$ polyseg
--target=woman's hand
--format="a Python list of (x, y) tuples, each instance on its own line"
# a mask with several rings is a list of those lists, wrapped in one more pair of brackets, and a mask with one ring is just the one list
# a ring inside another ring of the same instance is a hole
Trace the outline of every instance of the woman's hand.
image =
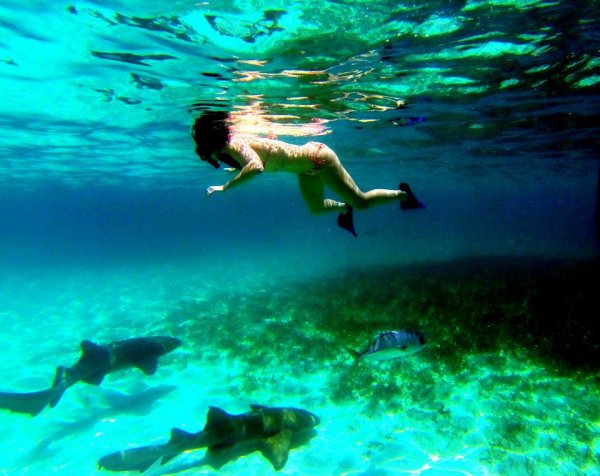
[(207, 195), (211, 196), (210, 195), (216, 192), (223, 192), (224, 190), (224, 186), (220, 185), (221, 186), (211, 186), (207, 188)]

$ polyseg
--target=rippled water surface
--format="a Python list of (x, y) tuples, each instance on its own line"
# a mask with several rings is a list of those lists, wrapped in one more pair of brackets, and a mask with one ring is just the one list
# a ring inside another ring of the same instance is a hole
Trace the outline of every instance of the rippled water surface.
[(492, 169), (515, 174), (543, 168), (542, 174), (585, 173), (597, 155), (598, 89), (599, 78), (597, 1), (555, 2), (533, 1), (466, 1), (409, 3), (377, 1), (286, 2), (230, 1), (200, 2), (86, 2), (70, 4), (41, 2), (2, 5), (1, 84), (5, 100), (1, 106), (3, 167), (1, 179), (9, 186), (16, 180), (38, 181), (52, 179), (73, 183), (113, 184), (128, 181), (146, 185), (176, 186), (194, 184), (197, 174), (187, 135), (193, 112), (214, 106), (251, 116), (246, 125), (264, 133), (269, 123), (280, 127), (275, 131), (305, 136), (312, 131), (299, 127), (311, 123), (321, 134), (331, 134), (347, 163), (407, 160), (426, 171), (429, 178), (478, 175)]

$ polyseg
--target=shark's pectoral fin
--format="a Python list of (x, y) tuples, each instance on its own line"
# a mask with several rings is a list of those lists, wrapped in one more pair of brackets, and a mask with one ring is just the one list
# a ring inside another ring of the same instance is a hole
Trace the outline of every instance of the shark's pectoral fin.
[(156, 373), (158, 366), (158, 357), (150, 357), (139, 361), (134, 365), (141, 370), (147, 375), (152, 375)]
[(285, 429), (273, 436), (264, 440), (261, 451), (264, 457), (270, 461), (276, 471), (281, 470), (286, 464), (292, 442), (292, 433), (290, 429)]

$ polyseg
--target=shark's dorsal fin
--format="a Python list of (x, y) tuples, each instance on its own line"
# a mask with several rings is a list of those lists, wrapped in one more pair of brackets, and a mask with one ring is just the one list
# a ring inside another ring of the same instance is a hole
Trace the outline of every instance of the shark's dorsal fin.
[(153, 375), (157, 371), (158, 365), (158, 357), (149, 357), (137, 362), (133, 365), (143, 371), (147, 375)]
[(49, 389), (37, 392), (22, 393), (0, 392), (0, 408), (19, 413), (26, 413), (36, 417), (48, 404), (53, 392), (53, 389)]
[(208, 430), (213, 428), (222, 427), (225, 425), (229, 425), (231, 420), (231, 415), (226, 412), (218, 407), (210, 406), (208, 411), (205, 425), (204, 430)]
[(91, 341), (87, 340), (84, 340), (80, 342), (80, 347), (82, 351), (83, 355), (89, 354), (87, 355), (92, 356), (96, 353), (94, 352), (98, 352), (101, 350), (105, 352), (105, 351), (102, 346), (98, 345)]
[(81, 376), (80, 380), (90, 384), (99, 385), (102, 381), (110, 367), (110, 354), (106, 347), (94, 343), (88, 340), (83, 340), (80, 345), (81, 346), (82, 354), (79, 360), (75, 366), (77, 368), (83, 368), (85, 373), (86, 372), (90, 371)]
[(170, 445), (177, 444), (189, 439), (192, 434), (184, 430), (183, 430), (176, 428), (172, 428), (171, 431), (171, 435), (169, 440), (167, 444)]
[(252, 411), (258, 411), (266, 409), (270, 408), (269, 407), (262, 405), (255, 404), (251, 404), (250, 407)]
[(290, 429), (285, 429), (271, 437), (264, 439), (261, 451), (264, 457), (270, 461), (276, 471), (278, 471), (284, 467), (287, 461), (292, 441), (292, 433)]
[(186, 431), (176, 428), (171, 428), (171, 435), (166, 447), (176, 446), (175, 447), (181, 446), (181, 448), (176, 451), (170, 452), (165, 454), (161, 459), (161, 464), (165, 464), (185, 450), (185, 443), (194, 438), (195, 435)]

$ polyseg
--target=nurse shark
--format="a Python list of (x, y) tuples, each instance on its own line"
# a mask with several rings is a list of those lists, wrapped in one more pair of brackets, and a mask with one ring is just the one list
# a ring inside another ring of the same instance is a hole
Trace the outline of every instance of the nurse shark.
[(177, 428), (172, 428), (170, 439), (166, 444), (145, 446), (112, 453), (101, 458), (98, 462), (98, 468), (113, 471), (145, 471), (153, 465), (165, 463), (186, 451), (207, 447), (209, 456), (217, 459), (220, 453), (233, 451), (235, 447), (244, 446), (240, 454), (247, 454), (252, 451), (259, 451), (272, 465), (276, 471), (285, 467), (290, 449), (298, 445), (298, 441), (309, 432), (314, 432), (313, 428), (321, 422), (318, 417), (306, 410), (287, 407), (270, 407), (258, 405), (251, 405), (251, 411), (242, 414), (232, 415), (216, 407), (209, 407), (204, 429), (197, 433), (190, 433)]
[(129, 368), (138, 368), (147, 375), (151, 375), (156, 372), (158, 365), (158, 358), (172, 351), (181, 345), (181, 341), (177, 338), (164, 336), (148, 336), (117, 341), (104, 345), (100, 345), (87, 340), (81, 342), (81, 355), (78, 361), (71, 367), (61, 366), (57, 367), (52, 387), (41, 391), (20, 393), (12, 392), (0, 392), (0, 408), (15, 412), (29, 414), (33, 416), (37, 415), (47, 406), (54, 407), (68, 388), (79, 382), (83, 382), (93, 385), (100, 385), (107, 374)]

